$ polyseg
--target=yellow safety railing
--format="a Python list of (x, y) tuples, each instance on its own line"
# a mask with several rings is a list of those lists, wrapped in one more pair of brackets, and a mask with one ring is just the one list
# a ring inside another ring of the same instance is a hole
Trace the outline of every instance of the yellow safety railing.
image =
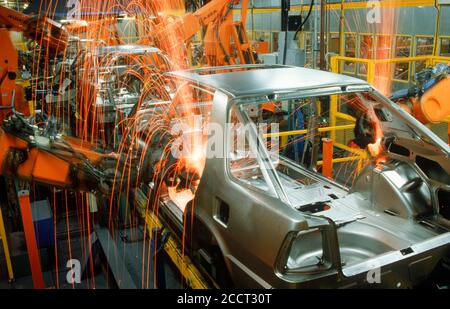
[[(336, 142), (336, 132), (339, 131), (353, 130), (355, 126), (356, 119), (349, 115), (341, 112), (337, 112), (337, 101), (335, 98), (334, 102), (335, 106), (330, 107), (336, 111), (330, 115), (330, 126), (322, 127), (317, 129), (318, 133), (330, 133), (331, 139), (333, 142), (333, 147), (339, 149), (344, 150), (352, 154), (353, 156), (342, 158), (333, 158), (331, 163), (343, 163), (353, 161), (359, 161), (358, 168), (362, 165), (362, 161), (367, 159), (368, 157), (367, 151), (359, 149), (352, 148), (345, 145), (341, 143)], [(280, 137), (286, 137), (298, 135), (304, 135), (308, 133), (308, 130), (304, 129), (305, 130), (297, 130), (273, 133), (264, 134), (263, 137), (265, 138)], [(352, 122), (352, 124), (340, 125), (336, 125), (338, 118)], [(324, 161), (318, 161), (317, 165), (322, 165)]]
[[(365, 150), (350, 147), (341, 142), (336, 138), (339, 131), (353, 130), (355, 127), (356, 119), (352, 116), (340, 111), (339, 95), (332, 95), (330, 103), (329, 126), (317, 129), (318, 133), (328, 133), (333, 144), (332, 148), (344, 150), (352, 155), (344, 158), (333, 158), (331, 163), (341, 163), (353, 161), (359, 161), (357, 171), (361, 170), (363, 161), (369, 158), (369, 153)], [(340, 56), (335, 56), (331, 58), (331, 68), (334, 73), (343, 73), (343, 63), (348, 62), (352, 62), (356, 64), (365, 64), (367, 68), (367, 81), (371, 84), (375, 83), (377, 76), (377, 65), (404, 63), (424, 62), (427, 67), (442, 63), (450, 63), (450, 57), (432, 56), (422, 56), (386, 59), (373, 59), (355, 58)], [(281, 137), (281, 138), (298, 135), (304, 135), (308, 133), (308, 130), (295, 130), (283, 132), (267, 134), (263, 137)], [(324, 161), (319, 161), (318, 165), (324, 164)], [(445, 121), (450, 122), (450, 117)], [(449, 125), (449, 137), (450, 135), (450, 123)]]
[[(308, 130), (304, 129), (306, 130), (299, 130), (289, 131), (274, 133), (265, 134), (264, 136), (265, 138), (274, 137), (284, 137), (296, 135), (303, 135), (308, 133)], [(337, 131), (341, 130), (345, 130), (354, 129), (355, 125), (353, 123), (352, 125), (332, 126), (328, 127), (324, 127), (318, 128), (318, 132), (321, 133)]]
[(405, 63), (409, 63), (424, 62), (426, 66), (433, 66), (440, 63), (450, 63), (450, 57), (432, 56), (426, 56), (404, 57), (400, 58), (380, 59), (374, 59), (356, 58), (341, 56), (333, 56), (331, 59), (331, 71), (335, 73), (344, 73), (342, 63), (344, 62), (348, 63), (363, 64), (367, 65), (367, 82), (374, 85), (375, 79), (376, 69), (378, 65)]
[[(362, 63), (367, 65), (367, 72), (366, 79), (369, 84), (375, 85), (376, 77), (376, 70), (378, 65), (394, 64), (403, 63), (418, 63), (420, 62), (425, 63), (426, 67), (434, 66), (438, 64), (443, 63), (450, 64), (450, 57), (436, 56), (420, 56), (399, 58), (383, 59), (372, 59), (356, 58), (340, 56), (333, 56), (330, 61), (331, 67), (331, 71), (335, 73), (340, 73), (347, 74), (343, 69), (343, 63)], [(450, 131), (450, 116), (444, 121), (449, 123), (449, 133)], [(340, 116), (337, 110), (335, 110), (336, 116)], [(394, 75), (390, 77), (394, 80)], [(391, 70), (393, 75), (394, 70)], [(335, 124), (331, 123), (332, 127)]]
[(3, 249), (5, 256), (6, 263), (8, 274), (9, 282), (15, 281), (14, 280), (14, 276), (11, 259), (5, 228), (1, 209), (0, 207), (0, 238), (1, 242), (3, 245)]

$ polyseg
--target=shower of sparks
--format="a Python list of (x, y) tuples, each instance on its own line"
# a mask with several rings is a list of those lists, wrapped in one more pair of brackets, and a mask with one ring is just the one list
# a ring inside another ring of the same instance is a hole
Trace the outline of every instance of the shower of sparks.
[[(114, 192), (119, 192), (108, 198), (101, 198), (94, 203), (90, 194), (65, 191), (61, 194), (53, 192), (55, 231), (57, 227), (57, 219), (62, 219), (67, 232), (67, 248), (61, 248), (55, 239), (55, 256), (57, 260), (61, 256), (57, 250), (67, 250), (69, 258), (74, 255), (73, 238), (75, 234), (82, 239), (81, 250), (83, 260), (91, 254), (90, 238), (96, 222), (90, 208), (98, 203), (99, 213), (106, 218), (114, 242), (118, 236), (119, 226), (132, 227), (137, 225), (139, 212), (136, 203), (131, 204), (134, 189), (144, 177), (151, 176), (146, 182), (152, 184), (144, 214), (151, 211), (158, 215), (161, 197), (169, 196), (182, 211), (191, 203), (193, 208), (195, 194), (206, 163), (206, 141), (204, 137), (196, 139), (188, 154), (176, 161), (170, 161), (171, 147), (175, 141), (171, 133), (173, 123), (182, 122), (194, 130), (195, 116), (209, 115), (208, 107), (195, 106), (200, 100), (192, 88), (181, 85), (167, 85), (163, 72), (190, 68), (189, 45), (176, 23), (185, 10), (183, 0), (131, 0), (125, 5), (120, 0), (80, 0), (81, 16), (75, 15), (75, 19), (63, 23), (69, 35), (67, 42), (61, 40), (55, 46), (46, 44), (45, 35), (35, 43), (30, 43), (31, 59), (30, 69), (33, 77), (39, 77), (31, 81), (33, 88), (47, 93), (33, 98), (34, 109), (42, 109), (44, 123), (54, 116), (58, 121), (58, 129), (66, 134), (80, 139), (80, 145), (114, 153), (115, 157), (124, 158), (124, 164), (114, 170)], [(114, 122), (101, 121), (111, 112), (99, 100), (108, 101), (108, 94), (103, 85), (112, 86), (114, 98), (119, 100), (128, 96), (137, 96), (137, 103), (131, 116), (121, 111), (114, 111)], [(152, 227), (145, 226), (144, 233), (145, 242), (141, 254), (142, 288), (155, 287), (157, 281), (150, 277), (150, 257), (156, 250), (152, 252), (150, 244)], [(392, 39), (394, 16), (388, 9), (383, 14), (383, 22), (377, 31), (390, 35), (390, 39), (380, 43), (387, 48), (377, 48), (376, 60), (389, 57), (386, 51)], [(101, 53), (105, 46), (121, 46), (131, 43), (143, 44), (160, 48), (159, 52), (141, 55), (124, 50), (113, 53)], [(390, 92), (391, 65), (380, 65), (376, 70), (375, 86), (384, 93)], [(210, 65), (223, 65), (237, 62), (227, 53), (228, 46), (219, 46), (214, 54), (206, 54), (204, 60)], [(367, 148), (373, 157), (380, 157), (383, 151), (382, 140), (383, 134), (379, 122), (375, 124), (376, 142)], [(57, 7), (57, 1), (47, 1), (49, 5), (41, 8), (37, 15), (52, 17)], [(232, 20), (231, 10), (225, 7), (220, 22)], [(339, 170), (346, 176), (352, 168), (350, 163), (341, 165)], [(73, 208), (77, 224), (76, 231), (71, 225), (69, 216)], [(218, 31), (218, 20), (206, 35), (206, 39)], [(125, 215), (120, 208), (120, 200), (126, 200)], [(124, 38), (124, 32), (137, 33), (133, 38)], [(95, 278), (87, 281), (88, 287), (95, 288)], [(94, 274), (94, 263), (91, 258), (88, 270)], [(58, 213), (57, 203), (64, 205), (62, 214)], [(287, 145), (295, 143), (307, 137), (291, 140)], [(201, 98), (201, 102), (210, 102), (212, 98)], [(202, 126), (206, 126), (209, 121), (207, 117), (203, 121)], [(126, 218), (127, 222), (119, 222), (119, 216)], [(153, 158), (148, 159), (147, 152), (152, 152)], [(53, 104), (46, 104), (45, 100), (51, 100)], [(38, 25), (42, 20), (38, 19), (34, 22)], [(133, 177), (132, 172), (136, 172), (138, 177)], [(188, 223), (193, 218), (184, 218)], [(184, 231), (184, 236), (193, 231)], [(42, 34), (49, 29), (42, 29)]]
[[(389, 6), (377, 7), (372, 7), (375, 2), (367, 2), (368, 6), (366, 10), (350, 10), (346, 11), (344, 23), (344, 39), (344, 56), (352, 58), (359, 58), (375, 60), (386, 60), (396, 57), (394, 46), (399, 20), (396, 14), (398, 8)], [(392, 81), (394, 72), (395, 64), (389, 63), (377, 63), (375, 68), (373, 85), (383, 94), (388, 95), (392, 92)], [(351, 72), (361, 78), (367, 77), (368, 69), (367, 64), (350, 62), (344, 62), (345, 72)], [(378, 10), (376, 19), (372, 19), (368, 18), (372, 9)], [(333, 14), (335, 18), (339, 19), (341, 14), (339, 10), (333, 10), (328, 14)], [(353, 29), (366, 29), (364, 32), (359, 34), (360, 40), (358, 40), (358, 33)]]
[[(381, 23), (374, 23), (374, 33), (380, 34), (377, 38), (377, 45), (375, 49), (375, 60), (386, 60), (392, 58), (394, 54), (393, 50), (395, 34), (397, 33), (398, 21), (395, 14), (397, 8), (391, 7), (383, 7), (381, 13)], [(390, 94), (392, 90), (392, 84), (394, 69), (393, 71), (394, 65), (390, 63), (380, 64), (375, 67), (375, 75), (374, 86), (382, 93), (386, 95)]]
[[(176, 27), (171, 27), (185, 11), (183, 0), (127, 1), (126, 6), (120, 0), (80, 0), (80, 15), (75, 14), (74, 20), (65, 21), (63, 26), (68, 37), (56, 37), (48, 43), (46, 34), (49, 28), (39, 28), (44, 19), (39, 18), (34, 21), (38, 32), (36, 38), (43, 37), (30, 45), (31, 60), (28, 64), (33, 77), (32, 85), (35, 90), (46, 91), (45, 95), (35, 96), (33, 100), (34, 108), (42, 110), (43, 126), (52, 116), (58, 120), (58, 129), (68, 135), (80, 139), (80, 145), (108, 151), (115, 150), (115, 156), (125, 158), (123, 167), (116, 166), (114, 192), (119, 192), (106, 201), (98, 200), (100, 212), (104, 212), (100, 204), (104, 202), (108, 205), (106, 217), (113, 241), (117, 236), (120, 199), (129, 201), (137, 184), (133, 183), (130, 165), (139, 170), (137, 179), (148, 175), (153, 168), (151, 183), (157, 184), (149, 195), (146, 211), (158, 212), (160, 195), (169, 194), (182, 210), (193, 200), (205, 163), (204, 149), (206, 145), (202, 138), (192, 148), (192, 153), (168, 166), (168, 160), (173, 140), (170, 136), (170, 129), (176, 119), (197, 114), (198, 110), (191, 109), (190, 104), (195, 102), (191, 89), (174, 85), (169, 90), (161, 73), (173, 70), (188, 69), (190, 65), (188, 54), (189, 44)], [(55, 258), (59, 258), (58, 250), (65, 250), (69, 252), (68, 256), (73, 256), (72, 238), (79, 231), (82, 241), (81, 251), (84, 259), (92, 254), (89, 240), (95, 223), (91, 210), (93, 201), (88, 193), (73, 193), (65, 191), (61, 198), (65, 209), (65, 223), (68, 247), (62, 249), (55, 239)], [(137, 95), (137, 103), (130, 117), (122, 111), (116, 111), (113, 123), (103, 120), (110, 112), (99, 101), (108, 99), (104, 84), (118, 90), (113, 97), (119, 100), (125, 96)], [(105, 46), (121, 46), (132, 43), (160, 48), (159, 52), (140, 55), (123, 49), (113, 53), (101, 53)], [(153, 287), (157, 284), (149, 275), (149, 256), (156, 252), (150, 252), (150, 239), (142, 250), (142, 287)], [(126, 202), (125, 214), (120, 214), (129, 221), (121, 223), (123, 227), (136, 226), (136, 206)], [(40, 7), (39, 16), (52, 18), (58, 5), (57, 1), (41, 1), (47, 4)], [(153, 103), (170, 102), (174, 89), (180, 106), (165, 103), (145, 115), (140, 114), (141, 106), (147, 107)], [(152, 147), (164, 143), (154, 165), (146, 165), (146, 153)], [(69, 221), (70, 203), (75, 208), (79, 229), (74, 230)], [(54, 202), (55, 230), (57, 230), (57, 219), (61, 217), (56, 206), (59, 193), (53, 195)], [(168, 170), (173, 183), (165, 181), (159, 176)], [(180, 173), (188, 180), (182, 184), (176, 181)], [(87, 280), (88, 287), (95, 287), (95, 278)], [(126, 32), (137, 34), (131, 38), (124, 38)], [(95, 272), (92, 259), (88, 271)], [(150, 234), (145, 226), (144, 234)]]

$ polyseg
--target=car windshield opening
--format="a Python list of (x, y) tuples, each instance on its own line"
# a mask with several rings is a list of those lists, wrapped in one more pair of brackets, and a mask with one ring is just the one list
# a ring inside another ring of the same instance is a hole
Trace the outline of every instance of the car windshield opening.
[[(271, 164), (282, 187), (290, 198), (289, 191), (308, 188), (314, 191), (319, 182), (325, 176), (346, 189), (351, 189), (356, 178), (364, 167), (371, 164), (379, 164), (387, 159), (386, 149), (388, 141), (417, 139), (417, 135), (406, 122), (393, 115), (382, 99), (372, 92), (368, 91), (342, 93), (293, 98), (290, 94), (288, 100), (268, 101), (240, 104), (239, 107), (244, 116), (257, 130), (261, 143), (271, 158)], [(296, 200), (290, 202), (297, 204)]]

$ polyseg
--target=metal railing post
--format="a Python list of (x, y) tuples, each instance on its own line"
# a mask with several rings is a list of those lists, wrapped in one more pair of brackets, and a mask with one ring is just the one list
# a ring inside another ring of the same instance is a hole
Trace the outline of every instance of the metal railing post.
[(328, 138), (324, 138), (322, 139), (323, 145), (323, 156), (322, 175), (324, 176), (331, 179), (333, 178), (333, 140)]

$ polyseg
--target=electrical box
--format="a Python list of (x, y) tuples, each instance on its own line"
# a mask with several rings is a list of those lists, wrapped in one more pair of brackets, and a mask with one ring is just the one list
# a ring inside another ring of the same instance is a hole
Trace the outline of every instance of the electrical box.
[(297, 31), (299, 28), (302, 22), (302, 16), (300, 15), (293, 15), (288, 17), (288, 31)]

